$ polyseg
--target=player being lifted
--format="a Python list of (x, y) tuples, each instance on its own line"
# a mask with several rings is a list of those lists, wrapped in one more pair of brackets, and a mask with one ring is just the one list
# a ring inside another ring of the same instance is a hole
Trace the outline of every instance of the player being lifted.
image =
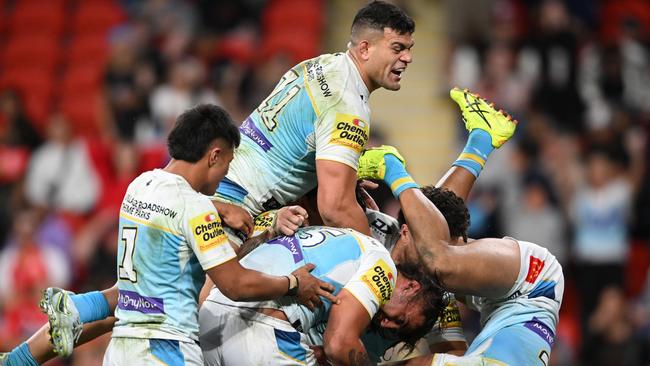
[(412, 60), (411, 48), (414, 44), (412, 36), (415, 28), (413, 20), (398, 7), (381, 1), (375, 1), (360, 9), (353, 20), (347, 52), (323, 55), (301, 62), (285, 73), (273, 91), (241, 125), (242, 143), (236, 153), (229, 172), (217, 191), (218, 198), (241, 204), (254, 216), (298, 200), (318, 185), (317, 201), (319, 211), (325, 225), (335, 227), (348, 227), (369, 235), (369, 230), (364, 214), (355, 198), (356, 174), (358, 159), (368, 140), (371, 128), (369, 102), (370, 93), (380, 88), (396, 91), (400, 89), (402, 74)]
[[(240, 131), (243, 136), (241, 144), (235, 152), (230, 171), (220, 184), (215, 199), (242, 205), (254, 216), (298, 199), (318, 184), (318, 206), (325, 225), (352, 228), (369, 235), (369, 229), (363, 212), (355, 199), (356, 171), (358, 158), (368, 139), (370, 131), (369, 93), (379, 88), (398, 91), (403, 73), (412, 59), (414, 21), (397, 6), (380, 1), (375, 1), (360, 9), (353, 20), (347, 52), (323, 55), (298, 64), (284, 75), (274, 90), (242, 124)], [(98, 320), (118, 302), (118, 292), (116, 286), (99, 293), (74, 295), (55, 289), (48, 289), (43, 304), (48, 307), (52, 327), (59, 330), (53, 338), (56, 352), (64, 356), (69, 355), (73, 347), (72, 340), (79, 337), (79, 318), (86, 321)], [(228, 227), (223, 228), (232, 243), (240, 244), (242, 239), (252, 231), (252, 221), (246, 233), (232, 236)]]
[[(290, 302), (270, 302), (242, 305), (227, 299), (215, 289), (201, 312), (201, 343), (208, 363), (222, 363), (240, 356), (241, 351), (256, 331), (273, 337), (255, 337), (255, 347), (266, 350), (260, 357), (268, 357), (274, 361), (285, 360), (287, 352), (311, 362), (313, 358), (305, 345), (305, 334), (320, 333), (324, 339), (325, 355), (339, 364), (368, 362), (368, 350), (378, 357), (397, 339), (382, 339), (364, 332), (371, 323), (375, 329), (389, 330), (401, 336), (419, 336), (431, 326), (431, 315), (441, 310), (439, 287), (424, 278), (411, 274), (393, 272), (392, 259), (405, 265), (419, 259), (416, 253), (407, 251), (422, 238), (420, 226), (431, 226), (449, 236), (449, 232), (454, 233), (461, 245), (466, 234), (467, 214), (462, 201), (449, 191), (429, 188), (427, 197), (443, 210), (444, 216), (426, 216), (424, 222), (418, 222), (419, 210), (412, 209), (411, 205), (424, 205), (418, 201), (405, 201), (417, 186), (406, 172), (395, 150), (381, 149), (370, 151), (363, 156), (360, 167), (360, 175), (384, 179), (402, 201), (406, 223), (402, 217), (400, 231), (390, 257), (369, 239), (357, 233), (315, 228), (302, 230), (294, 237), (282, 237), (263, 245), (243, 260), (245, 265), (272, 273), (284, 273), (308, 258), (331, 265), (319, 267), (318, 276), (345, 288), (340, 294), (340, 303), (322, 308), (315, 315)], [(466, 197), (481, 168), (493, 146), (499, 146), (513, 134), (514, 123), (470, 94), (452, 90), (452, 96), (459, 103), (465, 117), (470, 104), (477, 103), (473, 106), (489, 120), (488, 125), (479, 123), (473, 119), (466, 125), (471, 132), (465, 151), (440, 184)], [(384, 282), (363, 281), (364, 270), (368, 270), (367, 256), (374, 253), (380, 256), (371, 258), (370, 263), (382, 259), (386, 265), (380, 266), (384, 273), (391, 272), (396, 280), (395, 299), (388, 300), (381, 290), (392, 289), (394, 285), (387, 274)], [(543, 299), (531, 300), (535, 291), (525, 291), (514, 296), (526, 305), (529, 312), (537, 315), (534, 325), (540, 327), (546, 324), (554, 325), (552, 313), (538, 306)], [(250, 318), (266, 320), (266, 326), (241, 330), (241, 323)], [(339, 245), (349, 239), (356, 245), (344, 245), (352, 250), (347, 253), (341, 250), (324, 253), (321, 249)], [(342, 272), (342, 264), (347, 260), (332, 260), (337, 256), (354, 256), (346, 261), (359, 265)], [(561, 298), (561, 272), (560, 279), (556, 282), (558, 291), (552, 295), (556, 299)], [(547, 254), (548, 267), (557, 270), (551, 256)], [(220, 337), (232, 331), (240, 337)], [(262, 260), (270, 253), (277, 261)], [(528, 337), (533, 346), (538, 347), (537, 339)], [(484, 259), (489, 262), (495, 259), (487, 254)], [(489, 323), (483, 334), (490, 334)], [(219, 322), (214, 320), (210, 315), (218, 315)], [(425, 296), (433, 288), (434, 296)], [(505, 339), (512, 338), (513, 334), (504, 334)], [(530, 357), (527, 349), (521, 357)], [(449, 218), (449, 228), (443, 217)], [(550, 305), (560, 301), (550, 300)], [(224, 311), (224, 306), (232, 309)], [(542, 347), (541, 354), (547, 350)]]
[[(179, 117), (168, 138), (169, 155), (173, 158), (166, 167), (143, 173), (129, 185), (120, 210), (119, 231), (121, 243), (118, 247), (117, 267), (119, 296), (115, 314), (118, 320), (113, 329), (113, 336), (105, 356), (104, 364), (151, 364), (158, 360), (182, 360), (186, 364), (203, 365), (202, 353), (198, 345), (198, 296), (207, 274), (214, 283), (232, 298), (270, 300), (286, 295), (297, 296), (298, 301), (312, 308), (321, 303), (320, 296), (336, 301), (330, 293), (335, 287), (308, 274), (313, 266), (304, 266), (285, 276), (270, 276), (241, 266), (222, 229), (220, 217), (206, 194), (211, 194), (227, 172), (235, 148), (239, 143), (240, 135), (227, 113), (217, 106), (200, 105), (185, 112)], [(69, 310), (61, 303), (50, 302), (44, 307), (51, 319), (66, 321), (55, 314)], [(35, 364), (25, 343), (19, 362)], [(73, 335), (53, 329), (53, 339)], [(100, 293), (91, 294), (86, 299), (104, 298)], [(9, 355), (8, 364), (15, 362)], [(65, 339), (71, 345), (74, 339)], [(62, 323), (65, 327), (75, 325)], [(100, 307), (95, 312), (107, 309)], [(108, 313), (98, 315), (104, 318)]]
[[(363, 177), (384, 179), (398, 196), (414, 250), (408, 251), (410, 260), (420, 260), (425, 271), (442, 287), (454, 293), (468, 305), (481, 313), (482, 330), (472, 343), (464, 356), (441, 354), (415, 358), (405, 363), (411, 365), (548, 365), (564, 289), (564, 280), (561, 265), (548, 250), (535, 244), (507, 237), (501, 239), (489, 238), (466, 242), (460, 237), (451, 237), (448, 224), (438, 208), (423, 195), (405, 170), (400, 160), (387, 149), (376, 149), (365, 154), (360, 163), (360, 171)], [(463, 118), (470, 133), (467, 145), (454, 165), (438, 184), (451, 190), (461, 198), (466, 199), (490, 152), (504, 143), (516, 125), (509, 119), (495, 118), (496, 111), (481, 98), (468, 92), (453, 89), (450, 96), (461, 106)], [(400, 191), (396, 182), (412, 182), (412, 187)]]

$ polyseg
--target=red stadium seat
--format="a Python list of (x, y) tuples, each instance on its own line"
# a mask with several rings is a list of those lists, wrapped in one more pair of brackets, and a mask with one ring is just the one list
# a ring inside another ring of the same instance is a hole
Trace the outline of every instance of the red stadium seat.
[(23, 67), (4, 72), (0, 82), (0, 88), (4, 90), (9, 89), (18, 91), (22, 97), (25, 107), (27, 115), (35, 122), (35, 124), (41, 131), (46, 121), (50, 111), (54, 87), (54, 75), (51, 73), (39, 68)]
[(76, 34), (103, 33), (113, 26), (117, 25), (126, 19), (125, 11), (115, 2), (109, 1), (80, 1), (73, 19), (72, 31)]
[(105, 34), (90, 34), (88, 35), (79, 35), (73, 39), (65, 55), (68, 66), (92, 64), (102, 68), (106, 63), (109, 55), (108, 44)]
[(11, 34), (47, 34), (51, 36), (58, 36), (62, 33), (65, 23), (65, 10), (63, 1), (51, 1), (23, 1), (17, 2), (15, 7), (9, 18), (9, 30)]
[(101, 87), (103, 72), (103, 68), (92, 64), (86, 64), (78, 66), (71, 65), (64, 74), (59, 92), (60, 95), (75, 95), (93, 93), (99, 90)]
[(58, 105), (58, 109), (68, 118), (76, 134), (89, 137), (95, 137), (99, 135), (98, 120), (98, 102), (99, 94), (95, 92), (83, 94), (63, 94), (61, 99)]
[(306, 32), (316, 35), (322, 33), (324, 21), (322, 1), (318, 0), (277, 0), (272, 2), (265, 8), (262, 19), (263, 29), (266, 34), (284, 30), (289, 28), (299, 30), (300, 34)]
[(308, 33), (297, 33), (290, 28), (287, 32), (276, 32), (266, 37), (262, 42), (261, 53), (263, 59), (268, 59), (277, 54), (284, 53), (291, 57), (292, 63), (297, 63), (310, 58), (317, 56), (321, 53), (319, 37)]
[(58, 37), (54, 37), (50, 35), (26, 35), (13, 37), (9, 39), (2, 55), (2, 62), (3, 68), (10, 69), (17, 67), (41, 67), (49, 71), (53, 71), (60, 59), (61, 51)]

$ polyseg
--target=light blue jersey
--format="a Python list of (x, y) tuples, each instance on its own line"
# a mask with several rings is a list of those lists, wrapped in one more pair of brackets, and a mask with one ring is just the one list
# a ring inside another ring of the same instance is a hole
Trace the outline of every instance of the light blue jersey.
[(369, 92), (352, 60), (346, 53), (322, 55), (298, 64), (284, 75), (274, 90), (243, 123), (240, 128), (242, 139), (240, 146), (236, 151), (227, 176), (221, 183), (217, 192), (218, 197), (243, 204), (254, 216), (268, 210), (277, 208), (300, 198), (316, 186), (316, 159), (337, 161), (357, 169), (359, 156), (369, 138), (369, 123), (370, 113), (368, 105)]
[[(308, 263), (313, 263), (316, 267), (311, 273), (316, 277), (337, 287), (335, 293), (345, 289), (353, 294), (366, 309), (371, 318), (377, 313), (378, 309), (388, 301), (394, 290), (397, 272), (389, 253), (379, 241), (349, 229), (319, 227), (300, 228), (294, 236), (281, 236), (259, 246), (240, 261), (242, 266), (272, 275), (286, 275)], [(304, 306), (297, 303), (295, 298), (282, 298), (278, 300), (255, 302), (235, 302), (225, 297), (217, 288), (213, 288), (207, 301), (211, 301), (244, 308), (272, 308), (282, 310), (295, 328), (306, 332), (310, 329), (327, 322), (331, 303), (324, 301), (324, 306), (313, 312)]]
[(115, 314), (118, 320), (113, 330), (113, 337), (173, 339), (186, 342), (198, 340), (198, 296), (205, 279), (204, 271), (234, 258), (235, 254), (228, 243), (222, 228), (220, 219), (208, 197), (198, 193), (180, 176), (161, 170), (155, 170), (142, 174), (132, 182), (128, 188), (120, 210), (118, 254), (118, 278), (119, 300)]
[(520, 272), (514, 285), (504, 297), (499, 299), (480, 297), (467, 297), (466, 304), (481, 313), (481, 323), (483, 328), (469, 347), (464, 356), (460, 357), (440, 354), (435, 355), (432, 366), (495, 365), (534, 365), (545, 366), (549, 364), (551, 350), (555, 340), (555, 335), (564, 288), (564, 280), (561, 266), (554, 256), (546, 249), (533, 243), (515, 240), (520, 248)]

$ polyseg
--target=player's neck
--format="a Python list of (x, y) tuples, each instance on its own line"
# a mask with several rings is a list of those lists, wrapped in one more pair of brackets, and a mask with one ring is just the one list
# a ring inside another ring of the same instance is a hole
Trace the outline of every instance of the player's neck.
[(365, 70), (362, 62), (356, 53), (354, 49), (348, 49), (347, 54), (353, 62), (363, 82), (368, 90), (369, 94), (378, 88), (378, 86), (374, 85)]
[(196, 163), (192, 163), (182, 160), (172, 159), (163, 170), (169, 173), (174, 174), (180, 176), (188, 182), (192, 189), (200, 193), (204, 185), (204, 177), (205, 176), (201, 175)]

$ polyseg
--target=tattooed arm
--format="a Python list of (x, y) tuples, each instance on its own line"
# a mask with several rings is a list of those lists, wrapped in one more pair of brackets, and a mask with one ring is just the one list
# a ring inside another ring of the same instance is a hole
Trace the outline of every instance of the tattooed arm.
[(361, 334), (363, 333), (370, 323), (370, 318), (368, 312), (362, 304), (349, 292), (345, 288), (337, 295), (341, 303), (332, 305), (326, 330), (324, 334), (324, 348), (327, 359), (334, 365), (371, 365), (368, 355), (363, 344), (360, 339)]

